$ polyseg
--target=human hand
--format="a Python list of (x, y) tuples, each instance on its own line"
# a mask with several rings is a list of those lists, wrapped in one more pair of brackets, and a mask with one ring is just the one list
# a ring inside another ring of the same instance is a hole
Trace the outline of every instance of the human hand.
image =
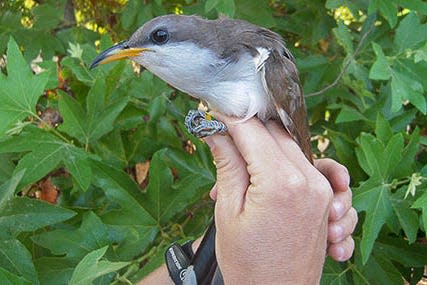
[(263, 284), (276, 283), (310, 284), (319, 283), (326, 252), (328, 229), (328, 220), (332, 199), (332, 190), (329, 182), (304, 156), (299, 148), (282, 127), (273, 122), (268, 122), (264, 125), (255, 118), (242, 123), (234, 123), (228, 118), (220, 117), (228, 125), (230, 136), (214, 136), (205, 139), (211, 149), (217, 166), (216, 201), (215, 215), (217, 228), (216, 251), (218, 262), (226, 282)]
[(328, 255), (337, 261), (346, 261), (352, 256), (354, 249), (354, 241), (351, 235), (354, 230), (358, 220), (357, 212), (352, 206), (352, 193), (349, 187), (350, 178), (347, 169), (342, 165), (331, 159), (319, 159), (314, 161), (315, 166), (328, 180), (334, 192), (333, 200), (329, 215), (328, 236)]

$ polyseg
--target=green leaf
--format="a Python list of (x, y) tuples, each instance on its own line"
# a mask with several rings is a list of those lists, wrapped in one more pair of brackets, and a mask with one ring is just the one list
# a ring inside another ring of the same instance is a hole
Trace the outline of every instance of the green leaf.
[(234, 16), (236, 7), (235, 6), (235, 0), (218, 0), (218, 2), (215, 8), (218, 12), (218, 13), (226, 15), (232, 18)]
[(381, 178), (377, 176), (372, 176), (366, 181), (362, 183), (359, 187), (354, 190), (353, 206), (356, 208), (358, 212), (365, 211), (366, 213), (366, 217), (362, 227), (363, 229), (363, 234), (361, 242), (361, 251), (363, 264), (366, 264), (372, 251), (376, 239), (382, 227), (392, 214), (392, 206), (390, 200), (390, 195), (388, 187), (384, 185)]
[(33, 284), (39, 284), (37, 273), (34, 266), (30, 252), (17, 240), (12, 239), (10, 240), (0, 240), (0, 266), (10, 272), (26, 279)]
[(211, 11), (213, 9), (218, 5), (219, 0), (207, 0), (205, 4), (205, 12), (207, 13)]
[(58, 229), (40, 234), (32, 237), (32, 239), (35, 243), (47, 248), (55, 255), (66, 255), (67, 259), (77, 261), (94, 249), (111, 244), (116, 241), (111, 238), (108, 228), (93, 212), (87, 212), (84, 216), (81, 226), (77, 229)]
[(347, 26), (341, 21), (339, 21), (338, 24), (338, 28), (333, 28), (334, 35), (338, 43), (343, 47), (346, 52), (346, 54), (353, 54), (354, 52), (353, 43), (353, 39), (351, 34)]
[(4, 141), (0, 141), (0, 153), (11, 152), (27, 152), (19, 162), (14, 172), (16, 173), (26, 168), (25, 174), (20, 184), (21, 187), (37, 181), (42, 178), (57, 167), (61, 162), (65, 162), (70, 168), (70, 172), (82, 187), (87, 185), (87, 177), (91, 173), (81, 174), (74, 167), (79, 163), (78, 161), (86, 159), (91, 155), (76, 147), (59, 139), (55, 136), (41, 129), (33, 127), (29, 127), (18, 136), (10, 138)]
[(112, 211), (103, 216), (104, 220), (110, 224), (125, 225), (135, 225), (146, 226), (148, 231), (149, 230), (157, 225), (156, 219), (147, 211), (144, 200), (144, 198), (137, 184), (125, 173), (99, 162), (92, 161), (91, 164), (93, 174), (92, 183), (102, 189), (110, 200), (120, 206), (120, 211)]
[(270, 7), (268, 2), (264, 1), (248, 1), (236, 0), (235, 3), (236, 4), (235, 13), (236, 13), (235, 18), (244, 19), (252, 23), (268, 28), (275, 27), (276, 25), (276, 18), (272, 16), (272, 11)]
[(375, 133), (378, 139), (379, 139), (385, 144), (389, 141), (393, 134), (393, 130), (392, 130), (390, 125), (388, 121), (384, 118), (382, 114), (378, 113), (375, 128)]
[(36, 149), (29, 153), (23, 156), (16, 167), (15, 171), (27, 170), (25, 175), (21, 182), (20, 186), (28, 185), (29, 184), (38, 181), (51, 171), (57, 167), (63, 158), (64, 150), (61, 145), (34, 145)]
[(107, 83), (105, 79), (97, 79), (87, 95), (87, 119), (86, 124), (88, 125), (87, 130), (89, 141), (95, 141), (113, 129), (113, 124), (116, 118), (126, 105), (129, 99), (126, 95), (115, 100), (111, 98), (107, 97), (107, 91), (106, 87)]
[(417, 235), (419, 222), (418, 221), (418, 216), (416, 212), (410, 208), (411, 204), (409, 201), (404, 199), (404, 191), (399, 191), (392, 195), (391, 200), (393, 208), (395, 213), (398, 218), (400, 225), (404, 231), (408, 239), (408, 242), (411, 243), (415, 242)]
[(70, 96), (64, 92), (61, 92), (61, 97), (58, 104), (61, 115), (64, 119), (64, 122), (60, 125), (59, 129), (64, 132), (80, 140), (87, 138), (88, 136), (85, 129), (86, 123), (85, 121), (86, 117), (85, 113), (83, 109), (77, 101)]
[(423, 191), (425, 192), (413, 203), (412, 208), (419, 209), (423, 210), (422, 211), (422, 221), (424, 229), (427, 229), (427, 191)]
[(122, 224), (128, 223), (125, 225), (109, 225), (111, 235), (117, 243), (114, 248), (114, 252), (120, 260), (131, 260), (151, 246), (156, 237), (158, 232), (158, 228), (153, 226), (138, 225), (131, 220), (127, 219), (126, 215), (122, 215)]
[(156, 252), (152, 255), (147, 263), (133, 276), (132, 277), (130, 281), (131, 281), (135, 284), (137, 283), (149, 274), (158, 268), (163, 264), (165, 263), (165, 253), (169, 245), (156, 248)]
[(22, 197), (16, 197), (5, 203), (0, 209), (0, 226), (2, 229), (0, 236), (17, 236), (20, 232), (34, 231), (38, 229), (64, 221), (74, 216), (75, 212), (67, 209), (52, 205), (46, 202)]
[(76, 100), (71, 98), (68, 94), (62, 93), (61, 99), (59, 102), (59, 109), (62, 116), (63, 116), (64, 122), (60, 127), (61, 130), (74, 137), (87, 146), (88, 144), (97, 140), (112, 130), (114, 121), (127, 104), (128, 100), (127, 96), (114, 100), (107, 99), (106, 96), (107, 91), (105, 79), (97, 79), (94, 83), (88, 94), (86, 102), (86, 112)]
[(8, 43), (7, 57), (8, 59), (7, 67), (8, 75), (7, 77), (0, 73), (0, 121), (2, 122), (0, 125), (0, 137), (14, 124), (20, 120), (24, 119), (28, 116), (37, 117), (35, 107), (38, 100), (42, 94), (48, 80), (48, 73), (44, 72), (39, 75), (33, 75), (27, 63), (23, 57), (15, 41), (11, 38)]
[(29, 281), (6, 270), (2, 268), (0, 268), (0, 280), (1, 280), (3, 285), (31, 285), (31, 281), (30, 283)]
[(147, 188), (147, 194), (149, 201), (148, 205), (150, 206), (149, 209), (152, 216), (156, 219), (158, 223), (162, 223), (168, 220), (171, 216), (164, 217), (165, 213), (169, 207), (174, 207), (174, 205), (168, 202), (170, 196), (176, 196), (171, 187), (173, 182), (173, 177), (171, 171), (167, 166), (161, 159), (161, 155), (165, 150), (156, 153), (153, 157), (150, 164), (149, 179), (149, 184)]
[(401, 177), (405, 177), (411, 175), (414, 171), (413, 166), (416, 160), (416, 156), (419, 150), (420, 146), (420, 129), (417, 127), (409, 137), (409, 141), (405, 147), (402, 153), (402, 158), (396, 166), (394, 170), (393, 176), (397, 178)]
[(123, 29), (128, 30), (134, 25), (139, 9), (141, 9), (139, 1), (128, 1), (121, 14), (120, 15), (120, 22)]
[(83, 168), (78, 170), (74, 168), (86, 164), (85, 162), (79, 162), (93, 156), (76, 147), (61, 140), (49, 133), (38, 128), (29, 127), (19, 136), (10, 138), (10, 139), (0, 142), (0, 153), (11, 152), (27, 152), (19, 162), (15, 170), (15, 175), (21, 170), (26, 169), (25, 174), (20, 184), (21, 187), (34, 182), (42, 178), (57, 167), (61, 160), (68, 167), (70, 172), (83, 190), (90, 176), (90, 171), (87, 173), (81, 173), (82, 170), (88, 170)]
[(395, 265), (388, 259), (384, 257), (381, 253), (374, 252), (366, 264), (363, 274), (369, 276), (370, 281), (374, 284), (403, 284), (402, 277)]
[(426, 15), (427, 13), (427, 3), (422, 0), (404, 0), (406, 1), (401, 1), (400, 4), (402, 6), (409, 9), (409, 10), (416, 11), (419, 13)]
[(369, 134), (362, 133), (359, 139), (360, 143), (360, 147), (356, 149), (357, 156), (360, 164), (364, 171), (371, 176), (379, 175), (385, 182), (393, 172), (402, 157), (403, 145), (403, 136), (399, 133), (396, 134), (388, 141), (386, 146), (378, 139)]
[(344, 273), (346, 268), (337, 262), (332, 260), (329, 256), (324, 264), (322, 278), (320, 284), (325, 285), (348, 285), (352, 284), (348, 282), (346, 278), (347, 278), (346, 274), (342, 274)]
[(397, 12), (398, 14), (397, 4), (390, 0), (373, 0), (374, 5), (377, 7), (384, 17), (388, 22), (391, 28), (395, 27), (397, 23)]
[[(127, 168), (129, 163), (128, 158), (125, 151), (127, 148), (123, 141), (122, 134), (120, 130), (116, 129), (111, 132), (103, 137), (94, 144), (93, 143), (93, 147), (97, 155), (99, 155), (104, 161), (113, 166), (117, 168), (122, 169)], [(141, 114), (139, 114), (138, 117), (141, 118)]]
[(22, 170), (17, 173), (13, 176), (7, 181), (4, 184), (0, 185), (0, 214), (6, 206), (7, 202), (8, 202), (13, 198), (15, 191), (25, 172), (25, 170)]
[(344, 105), (337, 117), (335, 122), (337, 123), (341, 123), (358, 121), (362, 120), (363, 121), (368, 121), (368, 117), (367, 119), (364, 115), (354, 108), (347, 106)]
[(396, 34), (395, 37), (394, 42), (397, 48), (397, 52), (401, 53), (407, 49), (417, 47), (421, 43), (425, 42), (427, 39), (427, 24), (420, 24), (420, 21), (416, 13), (412, 12), (405, 16), (405, 18), (401, 22), (396, 30)]
[(422, 61), (427, 61), (427, 41), (422, 48), (418, 49), (415, 51), (414, 60), (415, 63), (418, 63)]
[(392, 73), (391, 89), (392, 91), (392, 104), (391, 111), (396, 112), (400, 110), (403, 102), (408, 99), (418, 110), (424, 114), (427, 114), (427, 108), (426, 99), (423, 95), (424, 90), (422, 84), (416, 80), (403, 73), (393, 70)]
[(90, 166), (90, 163), (88, 162), (86, 157), (82, 157), (76, 156), (78, 157), (70, 157), (69, 159), (65, 159), (64, 162), (66, 168), (71, 174), (75, 180), (80, 189), (84, 191), (86, 191), (90, 185), (92, 173)]
[(124, 267), (130, 263), (126, 262), (112, 262), (105, 260), (100, 260), (107, 250), (108, 246), (105, 246), (86, 255), (79, 263), (75, 269), (72, 276), (69, 285), (84, 285), (89, 284), (95, 279), (111, 272), (114, 272)]
[(48, 257), (44, 256), (34, 261), (34, 264), (37, 270), (39, 278), (41, 284), (46, 285), (68, 284), (73, 272), (75, 267), (77, 263), (67, 258), (61, 257)]
[(369, 73), (369, 78), (376, 80), (387, 80), (391, 77), (390, 68), (390, 67), (385, 56), (383, 51), (382, 50), (381, 46), (372, 41), (372, 45), (377, 58), (373, 65), (372, 66)]
[(67, 68), (69, 68), (79, 81), (87, 85), (87, 86), (91, 86), (93, 85), (95, 80), (91, 73), (89, 72), (88, 68), (84, 63), (83, 61), (72, 57), (66, 57), (61, 61), (61, 65), (62, 65)]
[(376, 254), (380, 254), (388, 257), (389, 259), (399, 263), (407, 267), (424, 267), (427, 262), (427, 249), (425, 245), (418, 243), (409, 244), (406, 240), (398, 238), (382, 238), (381, 241), (376, 242), (375, 246), (375, 250)]
[(60, 22), (63, 18), (64, 12), (64, 6), (57, 7), (60, 5), (55, 5), (55, 6), (47, 4), (42, 4), (44, 5), (39, 5), (35, 7), (33, 11), (35, 20), (34, 28), (36, 29), (45, 30), (54, 29)]

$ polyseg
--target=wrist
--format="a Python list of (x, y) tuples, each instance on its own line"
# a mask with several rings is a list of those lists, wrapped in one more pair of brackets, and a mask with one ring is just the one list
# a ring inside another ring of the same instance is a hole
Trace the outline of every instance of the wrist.
[(275, 267), (272, 263), (268, 266), (255, 268), (246, 268), (237, 264), (234, 266), (227, 267), (227, 264), (219, 264), (226, 285), (227, 284), (276, 284), (309, 285), (320, 284), (320, 280), (321, 278), (323, 265), (310, 268), (310, 265), (299, 266), (297, 267), (293, 266), (285, 267), (286, 266)]

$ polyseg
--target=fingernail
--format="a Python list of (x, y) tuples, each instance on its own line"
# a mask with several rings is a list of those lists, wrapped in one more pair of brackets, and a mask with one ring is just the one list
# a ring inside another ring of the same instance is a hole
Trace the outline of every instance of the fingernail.
[(351, 183), (350, 179), (351, 179), (349, 174), (347, 170), (346, 173), (346, 177), (345, 175), (346, 179), (346, 184), (349, 188), (350, 185), (350, 181)]
[(336, 250), (337, 256), (336, 256), (339, 261), (344, 261), (345, 250), (344, 249), (342, 246), (338, 246), (337, 248), (336, 246)]
[(340, 202), (337, 201), (333, 201), (333, 206), (336, 216), (337, 220), (338, 219), (345, 213), (343, 213), (344, 209), (344, 205)]
[(343, 228), (340, 226), (335, 226), (334, 229), (334, 231), (336, 235), (337, 239), (341, 239), (341, 238), (343, 234)]

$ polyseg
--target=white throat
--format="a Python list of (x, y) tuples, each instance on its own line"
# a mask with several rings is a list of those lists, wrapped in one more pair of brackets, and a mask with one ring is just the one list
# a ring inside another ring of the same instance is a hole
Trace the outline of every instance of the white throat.
[(133, 59), (137, 62), (174, 87), (196, 98), (206, 101), (211, 108), (224, 114), (247, 119), (257, 114), (262, 120), (269, 115), (267, 108), (269, 101), (264, 78), (264, 64), (269, 55), (269, 50), (262, 48), (258, 49), (259, 55), (255, 58), (248, 53), (242, 54), (237, 62), (229, 62), (218, 58), (210, 49), (203, 49), (191, 42), (181, 42), (176, 44), (170, 43), (160, 46), (149, 47), (154, 52), (146, 52)]

